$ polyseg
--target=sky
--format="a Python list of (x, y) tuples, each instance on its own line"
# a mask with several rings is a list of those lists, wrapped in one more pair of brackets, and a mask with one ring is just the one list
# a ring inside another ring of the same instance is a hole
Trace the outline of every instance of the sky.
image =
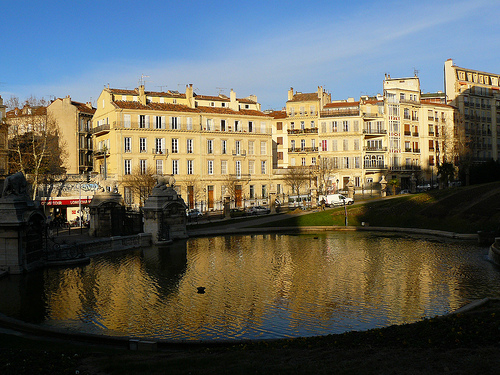
[(460, 67), (500, 74), (500, 22), (500, 0), (469, 0), (369, 1), (361, 0), (339, 1), (272, 1), (197, 1), (61, 0), (43, 1), (28, 0), (21, 2), (10, 1), (0, 4), (0, 94), (4, 100), (16, 95), (22, 102), (30, 96), (49, 100), (70, 95), (73, 100), (94, 103), (104, 87), (134, 89), (143, 80), (147, 91), (185, 90), (186, 84), (193, 84), (196, 93), (206, 95), (228, 94), (232, 88), (239, 99), (255, 94), (263, 109), (281, 109), (286, 103), (288, 90), (292, 87), (299, 92), (315, 92), (320, 85), (338, 100), (382, 93), (382, 83), (386, 73), (393, 77), (412, 77), (417, 70), (423, 93), (443, 90), (443, 63), (450, 58)]

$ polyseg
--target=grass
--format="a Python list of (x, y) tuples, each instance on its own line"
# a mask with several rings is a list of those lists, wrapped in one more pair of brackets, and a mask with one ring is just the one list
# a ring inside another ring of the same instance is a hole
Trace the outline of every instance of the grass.
[[(417, 194), (372, 201), (362, 204), (347, 207), (349, 225), (358, 226), (363, 222), (368, 223), (372, 226), (417, 228), (449, 231), (459, 233), (475, 233), (480, 230), (495, 231), (500, 228), (500, 181), (489, 184), (442, 190), (438, 190)], [(344, 225), (345, 216), (343, 207), (330, 210), (316, 212), (306, 215), (290, 217), (274, 222), (273, 226), (279, 227), (296, 226), (321, 226)]]

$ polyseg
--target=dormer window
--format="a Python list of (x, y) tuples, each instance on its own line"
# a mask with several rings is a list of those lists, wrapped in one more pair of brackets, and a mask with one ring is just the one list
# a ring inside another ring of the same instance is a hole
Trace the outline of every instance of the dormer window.
[(213, 103), (212, 101), (210, 104), (211, 107), (214, 107), (215, 105), (214, 101)]

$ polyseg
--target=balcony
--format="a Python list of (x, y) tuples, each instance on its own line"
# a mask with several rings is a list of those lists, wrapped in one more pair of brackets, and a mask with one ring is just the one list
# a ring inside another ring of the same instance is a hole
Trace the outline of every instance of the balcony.
[(318, 128), (308, 128), (306, 129), (289, 129), (287, 130), (288, 134), (305, 134), (318, 133)]
[(303, 153), (314, 152), (318, 152), (318, 147), (306, 147), (302, 148), (298, 147), (293, 147), (295, 148), (288, 148), (288, 152), (291, 153)]
[(108, 156), (110, 155), (110, 151), (107, 149), (105, 150), (100, 150), (94, 151), (94, 156), (97, 158), (103, 158), (104, 156)]
[(105, 134), (109, 133), (110, 129), (110, 124), (104, 124), (92, 129), (92, 134), (96, 136), (104, 135)]
[(232, 150), (232, 155), (235, 156), (246, 156), (246, 150)]
[(365, 146), (363, 149), (364, 151), (369, 152), (385, 152), (389, 149), (386, 147), (371, 147)]
[(374, 170), (386, 170), (388, 166), (382, 163), (372, 163), (366, 162), (364, 163), (364, 167), (365, 169)]
[(363, 134), (372, 135), (383, 135), (387, 134), (387, 130), (383, 129), (363, 129)]
[(352, 110), (346, 109), (348, 110), (331, 110), (333, 111), (325, 110), (321, 111), (320, 114), (321, 117), (336, 117), (353, 116), (357, 116), (361, 115), (359, 109), (350, 109)]
[(153, 148), (152, 150), (152, 154), (159, 155), (167, 155), (168, 157), (168, 150), (164, 148)]
[(390, 166), (389, 169), (391, 171), (419, 171), (421, 170), (421, 166), (413, 165), (405, 165), (401, 166)]
[(413, 132), (413, 134), (411, 134), (415, 137), (418, 137), (419, 135), (419, 133), (417, 132)]
[(411, 131), (404, 131), (404, 135), (407, 136), (411, 136)]

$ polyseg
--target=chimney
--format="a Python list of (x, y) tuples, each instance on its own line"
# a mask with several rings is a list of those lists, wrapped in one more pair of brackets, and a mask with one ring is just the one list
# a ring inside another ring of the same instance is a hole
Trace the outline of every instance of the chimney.
[(237, 111), (239, 110), (238, 105), (238, 103), (236, 99), (236, 94), (231, 87), (230, 94), (230, 99), (229, 108), (235, 111)]
[(293, 91), (293, 87), (292, 86), (288, 92), (288, 101), (292, 100), (294, 95)]
[(190, 85), (186, 85), (186, 93), (185, 93), (188, 104), (188, 107), (193, 108), (195, 107), (194, 99), (193, 86), (192, 84), (188, 84)]
[(140, 85), (139, 88), (139, 100), (142, 105), (146, 105), (147, 103), (145, 91), (145, 89), (144, 85)]

